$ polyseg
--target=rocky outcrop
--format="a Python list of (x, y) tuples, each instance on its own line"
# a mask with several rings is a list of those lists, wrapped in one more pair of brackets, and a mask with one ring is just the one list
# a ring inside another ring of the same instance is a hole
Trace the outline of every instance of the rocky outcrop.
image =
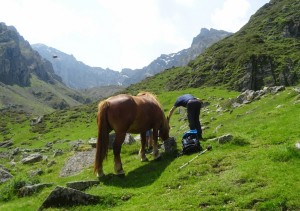
[(247, 90), (243, 92), (235, 99), (231, 99), (231, 103), (233, 108), (241, 106), (241, 105), (250, 103), (253, 101), (258, 100), (264, 96), (269, 93), (272, 94), (276, 94), (281, 91), (285, 90), (285, 87), (283, 86), (276, 86), (272, 87), (265, 87), (261, 90), (253, 91), (255, 90)]
[(48, 83), (54, 83), (55, 80), (60, 80), (60, 78), (54, 74), (52, 66), (50, 62), (42, 58), (37, 52), (33, 50), (28, 42), (21, 36), (19, 34), (15, 28), (11, 26), (6, 26), (5, 23), (0, 23), (0, 82), (1, 82), (7, 85), (11, 85), (16, 84), (20, 86), (29, 86), (30, 81), (29, 81), (31, 73), (35, 74), (40, 79)]

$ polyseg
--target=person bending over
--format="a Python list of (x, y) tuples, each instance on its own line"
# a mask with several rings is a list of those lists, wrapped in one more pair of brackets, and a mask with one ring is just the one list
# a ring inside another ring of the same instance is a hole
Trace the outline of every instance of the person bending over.
[(185, 94), (183, 95), (178, 97), (175, 102), (173, 106), (170, 110), (167, 118), (168, 118), (169, 122), (173, 113), (176, 108), (181, 106), (187, 108), (187, 114), (189, 125), (190, 130), (195, 130), (196, 128), (198, 135), (199, 139), (203, 139), (202, 136), (202, 131), (200, 121), (200, 111), (202, 104), (202, 103), (199, 98), (197, 98), (190, 94)]

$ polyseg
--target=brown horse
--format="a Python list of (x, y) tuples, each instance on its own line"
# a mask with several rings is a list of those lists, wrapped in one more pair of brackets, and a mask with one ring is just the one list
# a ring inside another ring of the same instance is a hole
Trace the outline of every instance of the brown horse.
[(117, 95), (100, 102), (98, 106), (97, 122), (98, 124), (98, 138), (96, 148), (96, 155), (94, 168), (94, 172), (100, 177), (104, 175), (103, 168), (103, 160), (107, 157), (109, 138), (109, 133), (114, 129), (116, 136), (113, 144), (114, 164), (114, 168), (117, 175), (124, 175), (120, 154), (121, 152), (121, 147), (125, 139), (126, 133), (133, 133), (135, 134), (140, 133), (141, 137), (141, 147), (139, 152), (142, 161), (147, 160), (145, 153), (146, 135), (146, 131), (153, 128), (153, 155), (155, 160), (160, 157), (157, 144), (158, 136), (164, 141), (169, 138), (169, 124), (165, 116), (161, 106), (155, 96), (148, 92), (144, 92), (134, 96), (123, 94)]

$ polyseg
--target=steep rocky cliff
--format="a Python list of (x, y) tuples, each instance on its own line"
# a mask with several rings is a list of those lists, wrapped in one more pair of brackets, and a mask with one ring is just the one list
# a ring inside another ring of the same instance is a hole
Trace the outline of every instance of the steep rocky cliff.
[(0, 23), (0, 109), (8, 109), (15, 108), (25, 110), (34, 113), (41, 114), (53, 111), (57, 109), (63, 109), (72, 106), (79, 105), (90, 101), (87, 98), (82, 96), (81, 93), (74, 91), (67, 87), (61, 82), (61, 78), (55, 74), (51, 63), (47, 60), (41, 57), (37, 52), (32, 49), (30, 45), (17, 31), (13, 26), (8, 26), (4, 23)]
[(33, 51), (28, 42), (21, 36), (13, 26), (7, 26), (3, 23), (0, 23), (0, 82), (9, 85), (16, 84), (22, 86), (28, 86), (30, 81), (30, 75), (31, 73), (35, 74), (38, 78), (48, 83), (52, 83), (56, 80), (60, 80), (58, 76), (55, 75), (52, 66), (50, 62), (42, 58), (37, 52)]

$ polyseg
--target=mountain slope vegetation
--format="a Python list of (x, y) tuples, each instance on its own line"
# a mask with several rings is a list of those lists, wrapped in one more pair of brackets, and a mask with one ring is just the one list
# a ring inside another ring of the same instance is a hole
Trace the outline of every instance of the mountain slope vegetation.
[[(300, 1), (278, 0), (272, 0), (261, 8), (250, 18), (249, 22), (236, 33), (214, 44), (198, 57), (189, 63), (186, 67), (171, 69), (160, 74), (154, 77), (154, 81), (159, 81), (164, 80), (164, 84), (158, 84), (157, 90), (174, 90), (192, 87), (208, 86), (212, 86), (216, 85), (240, 91), (248, 89), (254, 90), (258, 90), (265, 86), (283, 85), (287, 86), (298, 85), (300, 78), (300, 16), (299, 12), (300, 8)], [(143, 87), (155, 87), (147, 83), (153, 83), (152, 79), (141, 82), (129, 88), (132, 90), (143, 89)]]
[[(126, 175), (122, 178), (112, 176), (113, 171), (113, 155), (110, 149), (108, 159), (104, 164), (104, 170), (108, 175), (99, 183), (84, 192), (104, 198), (103, 203), (97, 205), (65, 207), (70, 210), (95, 210), (99, 209), (122, 210), (192, 210), (197, 209), (220, 210), (241, 210), (246, 209), (263, 210), (296, 210), (300, 208), (299, 198), (300, 185), (298, 180), (300, 159), (300, 151), (295, 148), (295, 143), (299, 142), (300, 129), (296, 126), (300, 119), (299, 115), (294, 115), (300, 110), (299, 95), (292, 87), (276, 94), (268, 94), (264, 98), (236, 108), (230, 106), (231, 99), (235, 99), (240, 93), (217, 88), (195, 88), (186, 90), (165, 92), (157, 95), (166, 113), (173, 104), (175, 97), (187, 92), (206, 99), (209, 105), (201, 110), (201, 123), (205, 126), (203, 148), (211, 144), (213, 149), (200, 156), (182, 169), (178, 169), (197, 155), (195, 154), (176, 157), (176, 154), (163, 154), (162, 160), (154, 162), (151, 153), (147, 155), (150, 161), (142, 163), (138, 157), (139, 142), (129, 145), (123, 145), (121, 154)], [(56, 185), (65, 186), (68, 182), (92, 180), (96, 177), (93, 173), (93, 165), (89, 165), (75, 175), (64, 177), (59, 176), (63, 167), (70, 157), (79, 152), (93, 150), (87, 141), (92, 137), (96, 137), (97, 133), (95, 117), (97, 105), (76, 107), (44, 115), (44, 120), (41, 124), (29, 126), (29, 121), (25, 114), (19, 113), (1, 113), (1, 122), (11, 122), (7, 125), (1, 125), (0, 140), (13, 140), (13, 145), (9, 148), (0, 148), (1, 162), (15, 178), (0, 185), (0, 210), (37, 210)], [(184, 117), (184, 112), (175, 112), (171, 122), (171, 136), (175, 136), (177, 143), (177, 150), (181, 149), (180, 141), (183, 133), (188, 129), (188, 124)], [(23, 197), (17, 196), (18, 189), (26, 184), (35, 184), (37, 183), (54, 183), (52, 187), (47, 187), (31, 196)], [(30, 164), (24, 164), (20, 162), (25, 152), (29, 153), (40, 152), (46, 159)], [(210, 139), (231, 133), (233, 139), (223, 144)], [(33, 177), (29, 176), (31, 172), (40, 169), (42, 173)], [(53, 152), (60, 150), (64, 152), (59, 156), (53, 156)], [(74, 147), (79, 140), (82, 145)], [(19, 148), (19, 153), (10, 154)], [(9, 154), (6, 158), (5, 153)], [(50, 150), (46, 149), (51, 146)]]

